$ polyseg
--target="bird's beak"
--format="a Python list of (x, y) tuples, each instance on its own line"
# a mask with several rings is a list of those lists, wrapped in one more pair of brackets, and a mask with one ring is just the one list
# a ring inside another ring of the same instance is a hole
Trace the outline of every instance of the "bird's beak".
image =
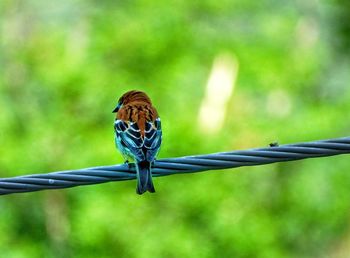
[(114, 110), (111, 112), (114, 113), (118, 112), (121, 106), (121, 105), (119, 102), (118, 104)]

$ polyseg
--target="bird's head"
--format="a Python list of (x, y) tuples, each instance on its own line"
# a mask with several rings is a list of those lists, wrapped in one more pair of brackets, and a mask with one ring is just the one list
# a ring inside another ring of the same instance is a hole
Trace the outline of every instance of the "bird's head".
[(151, 104), (151, 100), (150, 99), (144, 92), (135, 90), (131, 90), (133, 91), (129, 91), (122, 95), (119, 99), (117, 105), (113, 111), (113, 113), (114, 113), (118, 112), (120, 108), (124, 105), (134, 102), (143, 102), (149, 104)]

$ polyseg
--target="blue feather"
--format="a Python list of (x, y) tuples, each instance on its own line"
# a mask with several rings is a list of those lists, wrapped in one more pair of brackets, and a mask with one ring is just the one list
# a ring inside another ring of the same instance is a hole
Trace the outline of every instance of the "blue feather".
[(155, 192), (152, 180), (151, 166), (159, 152), (162, 139), (161, 121), (159, 117), (154, 122), (150, 121), (146, 122), (144, 137), (141, 133), (136, 123), (132, 122), (126, 122), (122, 120), (116, 120), (114, 125), (115, 133), (115, 142), (117, 147), (121, 152), (126, 161), (134, 161), (136, 164), (137, 177), (138, 181), (137, 193), (141, 194), (146, 191)]

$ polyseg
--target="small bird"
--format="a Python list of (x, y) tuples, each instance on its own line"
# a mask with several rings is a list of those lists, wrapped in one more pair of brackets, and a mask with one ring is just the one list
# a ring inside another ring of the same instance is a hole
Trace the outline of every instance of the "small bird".
[(153, 184), (152, 177), (151, 166), (155, 159), (159, 151), (162, 139), (161, 121), (156, 110), (152, 105), (150, 98), (142, 91), (133, 90), (125, 93), (120, 98), (116, 107), (113, 111), (113, 113), (117, 113), (114, 124), (115, 138), (116, 147), (119, 149), (125, 159), (125, 162), (130, 165), (129, 160), (134, 161), (136, 165), (137, 179), (137, 186), (136, 190), (137, 194), (142, 194), (147, 191), (154, 193), (155, 189)]

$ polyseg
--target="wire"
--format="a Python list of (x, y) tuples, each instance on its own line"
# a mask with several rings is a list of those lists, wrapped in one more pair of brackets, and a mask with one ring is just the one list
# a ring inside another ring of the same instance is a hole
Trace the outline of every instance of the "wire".
[[(251, 166), (267, 164), (278, 162), (298, 160), (302, 159), (329, 156), (350, 153), (350, 137), (341, 138), (277, 146), (277, 143), (270, 144), (270, 147), (210, 154), (206, 155), (188, 156), (176, 158), (169, 158), (157, 160), (154, 164), (152, 170), (153, 176), (164, 176), (174, 174), (179, 174), (199, 172), (203, 171), (233, 168), (244, 166)], [(45, 174), (37, 174), (20, 176), (0, 179), (0, 195), (28, 192), (50, 189), (68, 188), (83, 185), (96, 184), (114, 181), (132, 180), (136, 178), (135, 169), (126, 164), (119, 165), (104, 166), (73, 170), (62, 171)]]

